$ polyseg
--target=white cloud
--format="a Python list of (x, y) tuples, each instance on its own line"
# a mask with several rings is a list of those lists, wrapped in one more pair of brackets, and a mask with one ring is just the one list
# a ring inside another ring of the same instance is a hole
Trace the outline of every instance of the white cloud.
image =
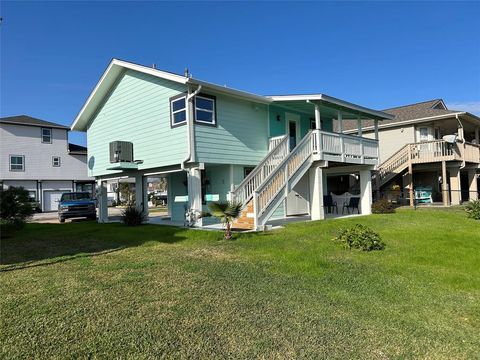
[(472, 113), (478, 115), (480, 115), (480, 101), (471, 101), (469, 102), (456, 102), (448, 103), (446, 104), (448, 109), (453, 110), (460, 110)]

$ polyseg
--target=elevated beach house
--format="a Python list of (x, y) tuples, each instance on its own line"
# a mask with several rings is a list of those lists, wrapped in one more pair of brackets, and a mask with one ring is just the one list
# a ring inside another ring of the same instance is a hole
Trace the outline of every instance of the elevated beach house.
[[(380, 160), (375, 185), (381, 196), (393, 199), (399, 196), (413, 206), (413, 199), (426, 203), (439, 202), (445, 205), (457, 205), (463, 201), (478, 199), (479, 194), (480, 158), (480, 117), (464, 111), (448, 109), (442, 98), (383, 110), (394, 117), (381, 123), (377, 131), (372, 121), (364, 122), (362, 131), (365, 136), (372, 138), (378, 136), (380, 148)], [(345, 132), (353, 134), (358, 131), (356, 122), (347, 121), (344, 125)], [(395, 192), (394, 187), (402, 191)]]
[[(350, 184), (352, 189), (357, 188), (358, 212), (370, 214), (372, 197), (371, 172), (378, 166), (378, 139), (362, 137), (363, 122), (371, 120), (376, 130), (380, 120), (393, 118), (391, 115), (322, 94), (298, 95), (262, 96), (195, 79), (187, 73), (183, 76), (119, 60), (113, 59), (72, 124), (72, 131), (87, 131), (89, 175), (96, 177), (99, 193), (99, 222), (107, 221), (105, 181), (117, 178), (134, 177), (136, 184), (136, 205), (148, 213), (146, 177), (157, 176), (168, 177), (168, 209), (172, 222), (183, 223), (186, 212), (192, 214), (196, 226), (211, 224), (215, 219), (200, 217), (210, 201), (231, 199), (243, 203), (245, 208), (237, 226), (247, 228), (261, 228), (271, 220), (300, 215), (310, 219), (323, 219), (330, 206), (324, 208), (324, 199), (329, 202), (329, 186), (336, 187), (344, 175), (357, 179), (357, 184)], [(343, 121), (352, 119), (359, 124), (359, 132), (349, 135), (342, 133)]]

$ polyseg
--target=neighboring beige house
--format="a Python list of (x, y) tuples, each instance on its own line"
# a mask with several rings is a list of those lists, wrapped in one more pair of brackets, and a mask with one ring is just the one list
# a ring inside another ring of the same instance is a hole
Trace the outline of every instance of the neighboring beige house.
[[(376, 189), (382, 197), (408, 199), (413, 206), (413, 195), (421, 202), (442, 202), (446, 205), (455, 205), (467, 200), (478, 199), (479, 189), (480, 159), (479, 135), (480, 129), (480, 118), (465, 111), (449, 110), (441, 98), (424, 102), (383, 110), (383, 111), (395, 116), (392, 120), (384, 120), (378, 128), (380, 162), (376, 176)], [(373, 122), (364, 125), (361, 131), (365, 137), (375, 138)], [(357, 124), (354, 120), (344, 123), (344, 133), (358, 133)]]

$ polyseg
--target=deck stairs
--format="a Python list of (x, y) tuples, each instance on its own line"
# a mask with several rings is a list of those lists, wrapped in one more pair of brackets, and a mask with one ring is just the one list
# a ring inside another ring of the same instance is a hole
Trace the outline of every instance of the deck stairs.
[(480, 146), (463, 142), (449, 143), (443, 140), (434, 140), (423, 142), (406, 144), (390, 157), (378, 166), (376, 174), (374, 176), (377, 189), (379, 189), (388, 182), (398, 175), (408, 169), (410, 165), (431, 163), (445, 161), (459, 161), (480, 162)]
[(276, 139), (265, 158), (254, 169), (230, 194), (230, 200), (243, 204), (243, 210), (241, 216), (233, 226), (234, 228), (243, 229), (257, 229), (262, 227), (269, 219), (273, 214), (277, 207), (284, 201), (291, 190), (309, 169), (313, 161), (314, 146), (315, 137), (309, 132), (298, 144), (291, 152), (289, 148), (289, 140), (286, 135)]

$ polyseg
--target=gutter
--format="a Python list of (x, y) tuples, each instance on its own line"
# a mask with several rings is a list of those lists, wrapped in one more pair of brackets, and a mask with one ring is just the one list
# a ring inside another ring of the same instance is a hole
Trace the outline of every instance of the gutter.
[[(190, 100), (199, 93), (202, 88), (202, 85), (199, 85), (197, 89), (192, 93), (190, 93), (190, 88), (188, 88), (188, 94), (186, 98), (186, 118), (188, 130), (188, 140), (187, 153), (186, 157), (182, 160), (181, 165), (181, 169), (188, 172), (188, 171), (185, 167), (185, 163), (191, 159), (194, 155), (194, 131), (191, 113)], [(193, 114), (193, 108), (192, 111)]]

